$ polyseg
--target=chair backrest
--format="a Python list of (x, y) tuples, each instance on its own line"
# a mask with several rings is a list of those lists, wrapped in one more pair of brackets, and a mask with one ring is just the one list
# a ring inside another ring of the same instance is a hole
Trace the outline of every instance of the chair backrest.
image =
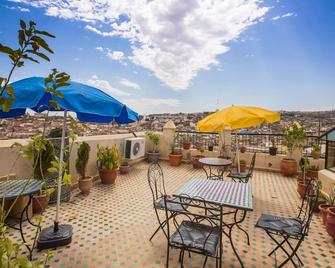
[[(204, 233), (204, 239), (202, 244), (198, 241), (194, 241), (192, 248), (200, 251), (199, 254), (206, 250), (210, 243), (211, 243), (210, 238), (214, 231), (220, 236), (219, 242), (220, 252), (222, 247), (223, 219), (222, 206), (212, 203), (206, 201), (201, 198), (191, 198), (185, 195), (183, 196), (179, 196), (172, 199), (167, 196), (164, 196), (166, 220), (167, 220), (167, 231), (168, 241), (170, 241), (171, 233), (172, 230), (177, 230), (179, 237), (181, 248), (185, 248), (184, 240), (190, 239), (189, 234), (180, 232), (178, 227), (182, 224), (183, 221), (191, 222), (202, 225), (208, 231)], [(202, 230), (202, 228), (198, 228), (198, 230)]]
[(315, 207), (316, 206), (319, 194), (319, 185), (317, 181), (313, 179), (310, 179), (306, 188), (303, 199), (302, 200), (301, 206), (299, 208), (298, 218), (302, 223), (303, 227), (302, 232), (305, 235), (309, 234), (308, 233), (310, 224)]
[(256, 153), (254, 153), (252, 157), (252, 158), (248, 172), (248, 177), (252, 177), (253, 172), (254, 170), (256, 158)]
[(151, 190), (153, 198), (153, 202), (154, 202), (158, 199), (163, 197), (166, 193), (163, 172), (161, 167), (158, 163), (154, 162), (155, 163), (151, 163), (148, 169), (147, 175), (149, 186)]

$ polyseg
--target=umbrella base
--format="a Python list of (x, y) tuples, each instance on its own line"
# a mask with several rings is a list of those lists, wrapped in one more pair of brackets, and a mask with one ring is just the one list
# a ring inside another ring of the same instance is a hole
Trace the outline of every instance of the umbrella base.
[(71, 243), (72, 239), (73, 230), (71, 225), (67, 224), (63, 224), (59, 225), (55, 221), (55, 225), (49, 227), (42, 230), (39, 236), (37, 243), (37, 249), (40, 250), (54, 248), (67, 245)]

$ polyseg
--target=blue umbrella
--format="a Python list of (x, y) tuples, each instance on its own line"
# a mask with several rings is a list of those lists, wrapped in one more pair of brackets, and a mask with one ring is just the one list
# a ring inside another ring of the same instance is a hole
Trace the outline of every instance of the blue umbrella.
[[(138, 114), (114, 98), (99, 89), (80, 83), (69, 81), (70, 86), (61, 87), (57, 89), (65, 98), (60, 98), (44, 91), (49, 86), (46, 86), (43, 77), (33, 77), (17, 81), (11, 84), (15, 93), (15, 100), (10, 111), (4, 112), (0, 109), (0, 118), (7, 118), (16, 117), (25, 114), (27, 109), (29, 108), (36, 112), (42, 112), (47, 110), (54, 111), (54, 109), (49, 102), (52, 98), (57, 101), (58, 105), (64, 112), (64, 117), (62, 135), (59, 174), (59, 178), (61, 177), (63, 157), (65, 134), (67, 112), (75, 112), (78, 119), (83, 122), (88, 122), (107, 123), (115, 121), (119, 124), (125, 124), (138, 121)], [(61, 183), (58, 179), (56, 213), (55, 224), (53, 228), (47, 228), (42, 231), (38, 241), (38, 245), (40, 249), (53, 247), (67, 244), (71, 242), (72, 232), (72, 227), (69, 225), (58, 225), (59, 219), (59, 213), (61, 193)]]

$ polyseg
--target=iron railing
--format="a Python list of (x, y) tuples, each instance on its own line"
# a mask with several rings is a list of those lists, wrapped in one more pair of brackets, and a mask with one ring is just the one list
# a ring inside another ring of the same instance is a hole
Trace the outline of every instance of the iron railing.
[[(283, 144), (284, 135), (280, 133), (276, 134), (270, 133), (231, 133), (231, 139), (232, 139), (231, 143), (235, 145), (237, 136), (238, 140), (239, 146), (243, 145), (246, 149), (247, 152), (265, 153), (269, 153), (269, 148), (274, 145), (277, 149), (277, 154), (287, 154), (287, 148)], [(215, 146), (219, 146), (219, 134), (215, 132), (207, 132), (185, 131), (176, 131), (177, 135), (176, 142), (181, 145), (184, 137), (187, 137), (191, 142), (194, 148), (195, 146), (200, 145), (205, 149), (207, 149), (208, 145), (212, 144)], [(321, 157), (324, 158), (325, 156), (325, 141), (321, 139), (315, 135), (308, 135), (306, 141), (303, 152), (307, 156), (311, 156), (312, 149), (312, 145), (316, 143), (321, 144)]]

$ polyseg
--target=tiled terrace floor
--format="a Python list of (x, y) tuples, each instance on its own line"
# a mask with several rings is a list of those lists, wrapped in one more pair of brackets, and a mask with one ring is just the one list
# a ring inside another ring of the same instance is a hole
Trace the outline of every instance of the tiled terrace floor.
[[(50, 267), (124, 267), (128, 268), (141, 267), (149, 268), (154, 267), (165, 267), (166, 245), (165, 238), (162, 233), (158, 234), (151, 244), (148, 239), (157, 226), (146, 176), (148, 165), (143, 162), (132, 167), (132, 171), (127, 175), (119, 176), (115, 185), (107, 186), (97, 183), (89, 196), (83, 196), (79, 192), (75, 193), (71, 203), (63, 203), (61, 219), (63, 223), (71, 223), (74, 228), (73, 242), (70, 246), (55, 250), (53, 259), (50, 263)], [(274, 246), (264, 232), (253, 227), (261, 213), (273, 213), (279, 215), (295, 215), (299, 202), (295, 188), (295, 179), (282, 177), (280, 174), (256, 171), (252, 180), (254, 196), (254, 211), (249, 213), (243, 225), (247, 229), (251, 239), (251, 245), (248, 246), (242, 233), (235, 231), (235, 244), (246, 267), (274, 267), (275, 259), (266, 255)], [(306, 267), (335, 267), (335, 245), (322, 226), (320, 216), (316, 215), (312, 222), (310, 233), (300, 250), (300, 254)], [(189, 165), (183, 165), (179, 167), (172, 167), (163, 162), (162, 167), (165, 174), (167, 191), (171, 193), (192, 177), (204, 177), (203, 170), (195, 170)], [(228, 240), (224, 240), (224, 262), (223, 267), (240, 267), (233, 253)], [(192, 254), (192, 258), (185, 257), (185, 267), (202, 267), (203, 257)], [(50, 207), (45, 214), (45, 227), (53, 221), (54, 208)], [(170, 267), (179, 267), (178, 260), (178, 253), (175, 249), (171, 255)], [(206, 267), (215, 267), (215, 260), (209, 260)], [(279, 253), (276, 257), (281, 260), (283, 256)], [(36, 257), (41, 253), (35, 253)]]

